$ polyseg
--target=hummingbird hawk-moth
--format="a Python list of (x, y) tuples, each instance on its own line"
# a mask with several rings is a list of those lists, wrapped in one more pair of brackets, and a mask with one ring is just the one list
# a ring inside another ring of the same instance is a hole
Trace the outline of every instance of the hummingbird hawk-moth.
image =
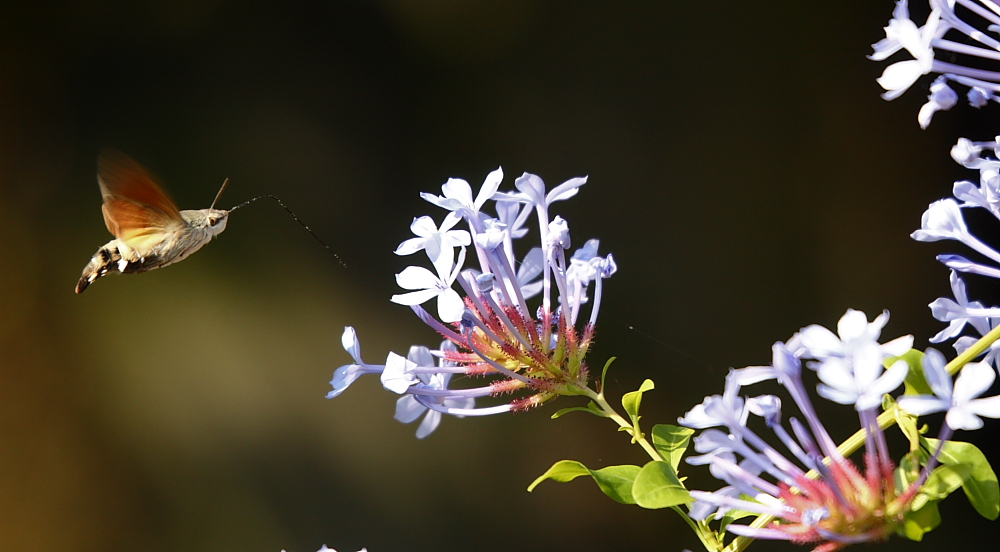
[(97, 177), (103, 200), (102, 209), (106, 226), (115, 238), (100, 248), (85, 267), (75, 289), (76, 293), (81, 293), (97, 279), (110, 273), (134, 274), (160, 268), (183, 260), (206, 244), (225, 229), (230, 211), (214, 208), (228, 181), (224, 182), (211, 206), (206, 209), (181, 211), (149, 173), (140, 165), (124, 154), (114, 150), (106, 150), (99, 156)]

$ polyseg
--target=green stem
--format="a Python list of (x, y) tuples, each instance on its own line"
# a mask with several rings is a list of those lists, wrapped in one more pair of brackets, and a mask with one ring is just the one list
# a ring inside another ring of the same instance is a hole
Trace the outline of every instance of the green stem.
[(614, 408), (607, 402), (602, 393), (597, 393), (588, 388), (583, 388), (586, 390), (585, 394), (599, 406), (606, 416), (616, 422), (620, 427), (625, 429), (632, 437), (633, 442), (639, 444), (649, 455), (653, 460), (660, 461), (665, 460), (653, 446), (646, 439), (637, 426), (635, 426), (616, 412)]
[[(950, 362), (945, 367), (949, 374), (953, 376), (960, 371), (962, 367), (983, 353), (996, 341), (1000, 338), (1000, 326), (997, 326), (965, 351)], [(838, 450), (844, 457), (848, 457), (859, 449), (864, 443), (866, 439), (865, 429), (858, 431), (838, 446)], [(880, 428), (884, 430), (896, 424), (896, 406), (894, 406), (879, 415), (877, 421)], [(725, 552), (741, 552), (755, 539), (739, 536), (726, 547)], [(762, 515), (749, 525), (755, 528), (766, 527), (776, 518), (770, 515)], [(813, 470), (806, 474), (807, 477), (814, 479), (818, 477), (818, 473)], [(828, 458), (823, 462), (829, 464)]]
[[(616, 422), (620, 427), (625, 429), (632, 437), (633, 442), (638, 443), (649, 455), (654, 461), (666, 461), (662, 456), (641, 432), (637, 424), (633, 424), (617, 413), (604, 397), (603, 393), (598, 393), (588, 388), (583, 388), (584, 394), (600, 407), (605, 416)], [(707, 525), (693, 521), (685, 510), (678, 506), (670, 507), (689, 525), (709, 552), (720, 551), (722, 547), (715, 534)]]

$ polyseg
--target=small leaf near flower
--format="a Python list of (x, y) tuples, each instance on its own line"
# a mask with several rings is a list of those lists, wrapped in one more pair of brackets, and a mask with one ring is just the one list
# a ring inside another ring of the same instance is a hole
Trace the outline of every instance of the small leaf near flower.
[(568, 413), (576, 411), (587, 412), (600, 417), (608, 417), (609, 415), (598, 407), (594, 402), (590, 402), (587, 406), (581, 406), (565, 408), (558, 411), (551, 416), (552, 420), (558, 418)]
[(941, 520), (940, 514), (938, 510), (937, 501), (929, 502), (918, 510), (910, 511), (906, 514), (901, 528), (899, 529), (898, 534), (913, 541), (921, 541), (924, 534), (934, 529), (940, 524)]
[(629, 432), (632, 437), (634, 442), (642, 437), (638, 423), (641, 416), (638, 414), (643, 393), (650, 390), (654, 389), (654, 384), (652, 380), (646, 379), (637, 391), (626, 393), (622, 398), (622, 405), (631, 418), (633, 429), (622, 428), (622, 430)]
[(653, 427), (652, 434), (653, 445), (660, 454), (671, 466), (676, 472), (681, 460), (689, 445), (691, 436), (694, 433), (693, 429), (665, 424), (660, 424)]
[(564, 460), (556, 463), (545, 473), (534, 481), (528, 488), (529, 493), (539, 484), (546, 479), (551, 479), (562, 482), (567, 482), (584, 475), (590, 475), (598, 485), (602, 492), (612, 499), (623, 504), (636, 504), (632, 494), (633, 483), (642, 468), (632, 465), (611, 466), (596, 470), (590, 470), (580, 462), (568, 460)]
[(651, 461), (644, 466), (636, 477), (632, 487), (632, 493), (636, 504), (643, 508), (652, 509), (665, 508), (691, 502), (692, 498), (679, 479), (674, 469), (668, 462), (660, 461)]
[[(942, 464), (950, 467), (967, 466), (969, 475), (965, 477), (962, 487), (971, 504), (985, 518), (994, 520), (1000, 517), (1000, 486), (996, 475), (982, 451), (971, 443), (955, 441), (947, 441), (938, 457)], [(937, 439), (926, 439), (929, 450), (935, 450), (939, 443)]]

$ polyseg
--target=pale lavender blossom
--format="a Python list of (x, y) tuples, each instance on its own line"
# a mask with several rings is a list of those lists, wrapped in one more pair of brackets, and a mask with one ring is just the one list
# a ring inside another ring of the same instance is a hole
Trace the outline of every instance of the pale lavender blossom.
[[(592, 344), (604, 281), (618, 269), (612, 255), (598, 256), (598, 240), (591, 240), (575, 252), (569, 251), (571, 240), (568, 222), (550, 211), (551, 204), (575, 196), (587, 178), (573, 178), (546, 192), (542, 179), (527, 172), (515, 181), (516, 192), (498, 192), (504, 174), (500, 168), (489, 174), (477, 195), (464, 179), (449, 179), (442, 187), (442, 195), (421, 194), (426, 201), (450, 211), (439, 227), (431, 217), (416, 217), (410, 227), (415, 237), (401, 243), (395, 253), (408, 256), (423, 250), (435, 270), (411, 265), (396, 275), (397, 283), (409, 292), (391, 296), (393, 302), (410, 306), (420, 319), (445, 338), (447, 344), (435, 351), (414, 345), (406, 357), (391, 352), (383, 365), (364, 365), (353, 329), (345, 330), (344, 345), (356, 362), (337, 369), (329, 398), (335, 397), (363, 374), (379, 374), (384, 388), (401, 396), (397, 402), (396, 419), (408, 424), (424, 416), (416, 434), (421, 439), (436, 429), (445, 413), (456, 417), (486, 415), (528, 409), (565, 394), (579, 394), (578, 388), (587, 384), (590, 376), (584, 357)], [(519, 259), (515, 254), (515, 240), (526, 236), (531, 215), (537, 220), (538, 243)], [(475, 382), (478, 386), (450, 389), (453, 374), (471, 375), (462, 382)], [(507, 397), (505, 403), (477, 408), (475, 398)], [(420, 306), (434, 298), (437, 302), (437, 318)], [(465, 267), (467, 249), (473, 250), (476, 267)], [(586, 306), (590, 316), (580, 329), (575, 324)], [(529, 307), (527, 300), (541, 295), (539, 307)], [(489, 214), (489, 202), (494, 202), (497, 216)], [(469, 229), (454, 229), (463, 220)]]
[[(422, 439), (434, 431), (438, 426), (442, 418), (442, 411), (434, 409), (440, 407), (456, 411), (473, 409), (475, 401), (475, 397), (465, 397), (455, 398), (444, 396), (437, 397), (425, 394), (407, 394), (397, 400), (395, 419), (403, 423), (411, 423), (423, 415), (424, 419), (418, 427), (415, 437)], [(448, 385), (453, 374), (449, 372), (412, 371), (418, 380), (413, 385), (430, 390), (444, 391), (448, 389)], [(407, 359), (415, 366), (433, 366), (434, 362), (431, 352), (424, 346), (412, 346)], [(456, 352), (454, 344), (448, 340), (441, 343), (441, 350)], [(452, 362), (439, 357), (438, 367), (444, 369), (455, 366)]]
[[(995, 38), (995, 26), (1000, 25), (1000, 8), (991, 0), (934, 0), (928, 2), (931, 9), (927, 19), (920, 25), (911, 18), (907, 0), (898, 0), (891, 19), (885, 29), (885, 38), (873, 45), (874, 52), (869, 58), (876, 61), (883, 61), (904, 51), (907, 58), (888, 65), (877, 81), (885, 90), (882, 97), (889, 101), (901, 95), (924, 75), (935, 74), (939, 75), (930, 86), (928, 101), (920, 110), (918, 121), (922, 128), (926, 128), (935, 112), (948, 110), (957, 103), (957, 94), (951, 86), (955, 84), (968, 88), (967, 99), (971, 105), (978, 108), (995, 99), (1000, 85), (1000, 70), (1000, 42)], [(956, 11), (956, 3), (966, 9), (961, 16)]]
[(996, 378), (996, 371), (984, 363), (969, 363), (963, 367), (953, 386), (951, 377), (946, 370), (944, 356), (935, 350), (928, 348), (923, 361), (924, 376), (934, 395), (909, 395), (898, 398), (898, 406), (911, 414), (922, 415), (946, 411), (945, 423), (953, 430), (976, 430), (984, 426), (981, 417), (1000, 418), (1000, 396), (985, 398), (978, 398), (991, 387)]
[(973, 327), (981, 336), (987, 334), (1000, 318), (1000, 309), (985, 309), (981, 302), (968, 300), (964, 281), (959, 277), (956, 271), (952, 270), (950, 275), (951, 287), (955, 299), (940, 298), (929, 304), (934, 319), (950, 323), (947, 327), (931, 338), (930, 342), (939, 343), (958, 336), (967, 324)]
[[(936, 259), (951, 269), (950, 278), (954, 299), (940, 297), (929, 305), (935, 319), (948, 323), (947, 327), (931, 338), (933, 344), (956, 338), (954, 345), (958, 352), (964, 352), (977, 338), (959, 335), (970, 327), (980, 336), (986, 336), (1000, 321), (1000, 308), (987, 306), (978, 301), (969, 301), (965, 283), (957, 274), (961, 273), (1000, 279), (1000, 252), (973, 235), (965, 221), (964, 209), (984, 209), (1000, 220), (1000, 159), (997, 155), (1000, 145), (997, 141), (977, 142), (961, 137), (951, 151), (952, 157), (965, 167), (979, 172), (979, 183), (966, 180), (955, 182), (953, 188), (953, 198), (946, 198), (931, 204), (923, 215), (921, 228), (910, 235), (918, 241), (954, 240), (968, 247), (980, 256), (981, 260), (973, 260), (963, 255), (950, 253), (938, 255)], [(995, 366), (1000, 366), (1000, 345), (992, 343), (983, 361)]]
[(404, 289), (415, 290), (409, 293), (393, 295), (391, 301), (405, 305), (419, 305), (433, 298), (437, 298), (438, 314), (443, 322), (455, 322), (461, 320), (465, 307), (460, 296), (452, 287), (462, 267), (465, 257), (465, 247), (460, 250), (457, 264), (450, 261), (443, 263), (439, 257), (435, 263), (435, 268), (439, 271), (436, 275), (424, 267), (412, 266), (408, 267), (396, 276), (397, 283)]
[[(893, 483), (894, 464), (888, 454), (884, 436), (876, 420), (883, 395), (897, 389), (909, 368), (901, 360), (883, 372), (882, 363), (890, 357), (905, 353), (913, 342), (909, 335), (882, 344), (877, 341), (888, 318), (887, 311), (870, 323), (862, 312), (850, 310), (840, 320), (837, 334), (817, 325), (804, 328), (787, 343), (775, 343), (771, 365), (735, 369), (728, 375), (724, 394), (708, 397), (678, 421), (683, 425), (703, 430), (694, 440), (695, 450), (701, 454), (686, 459), (691, 465), (708, 465), (713, 475), (727, 484), (717, 492), (690, 491), (696, 502), (689, 511), (694, 520), (718, 519), (731, 509), (773, 516), (779, 520), (763, 528), (730, 522), (724, 531), (753, 538), (789, 540), (800, 543), (818, 543), (821, 550), (834, 550), (850, 544), (884, 539), (900, 527), (907, 502), (913, 500), (916, 491), (900, 493)], [(866, 435), (865, 474), (841, 456), (816, 412), (803, 382), (800, 358), (814, 359), (809, 365), (821, 373), (820, 395), (855, 407)], [(787, 430), (782, 422), (782, 400), (773, 394), (741, 398), (741, 387), (774, 378), (787, 390), (805, 421), (790, 417)], [(760, 416), (784, 448), (778, 449), (749, 427), (747, 415)], [(818, 473), (818, 480), (807, 476), (810, 469)]]

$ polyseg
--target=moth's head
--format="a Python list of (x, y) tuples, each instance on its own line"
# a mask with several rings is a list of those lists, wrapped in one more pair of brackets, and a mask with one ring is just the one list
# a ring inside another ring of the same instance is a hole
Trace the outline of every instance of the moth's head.
[(214, 236), (225, 230), (227, 224), (229, 212), (224, 210), (212, 209), (207, 209), (205, 216), (205, 228)]
[(222, 232), (226, 228), (229, 212), (228, 210), (208, 209), (182, 211), (181, 214), (187, 220), (191, 226), (204, 229), (213, 237)]

